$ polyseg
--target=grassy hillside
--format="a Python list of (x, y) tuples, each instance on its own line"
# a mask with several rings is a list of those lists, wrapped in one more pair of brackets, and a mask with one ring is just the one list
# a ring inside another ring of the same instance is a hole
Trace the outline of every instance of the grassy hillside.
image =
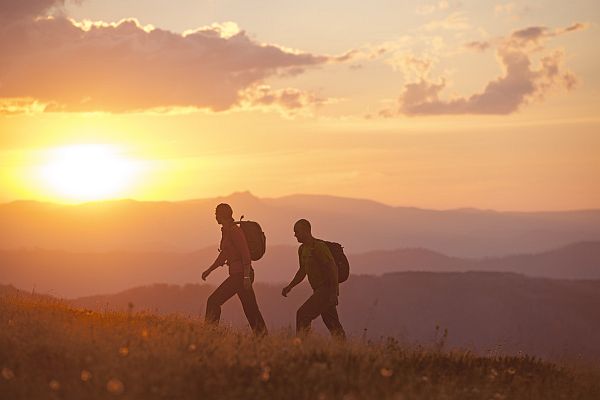
[(590, 369), (576, 369), (542, 362), (530, 357), (477, 357), (466, 352), (447, 353), (437, 348), (425, 349), (405, 348), (393, 340), (371, 343), (355, 342), (341, 343), (317, 336), (300, 339), (283, 332), (258, 340), (236, 331), (206, 327), (201, 322), (174, 315), (162, 316), (141, 313), (113, 312), (99, 313), (70, 307), (59, 301), (6, 292), (0, 295), (0, 391), (2, 399), (101, 399), (108, 398), (141, 399), (415, 399), (600, 399), (600, 374)]
[[(433, 343), (436, 325), (448, 329), (447, 345), (452, 348), (468, 348), (483, 354), (500, 346), (505, 354), (516, 354), (520, 352), (551, 359), (582, 358), (600, 363), (600, 300), (600, 281), (579, 281), (532, 278), (514, 274), (481, 272), (455, 273), (402, 272), (380, 276), (353, 276), (340, 287), (339, 314), (346, 330), (350, 335), (372, 339), (393, 336), (405, 343)], [(207, 298), (214, 287), (205, 284), (178, 286), (161, 284), (135, 288), (116, 294), (81, 298), (74, 301), (73, 305), (99, 310), (127, 311), (129, 303), (133, 303), (136, 310), (147, 310), (165, 314), (179, 312), (194, 316), (204, 313)], [(281, 297), (281, 286), (257, 284), (255, 290), (264, 318), (271, 329), (284, 328), (294, 324), (295, 312), (310, 294), (309, 282), (303, 282), (286, 298)], [(223, 317), (235, 326), (248, 328), (238, 299), (234, 299), (224, 305)], [(314, 324), (316, 329), (324, 328), (322, 321)], [(211, 283), (221, 283), (211, 277)]]

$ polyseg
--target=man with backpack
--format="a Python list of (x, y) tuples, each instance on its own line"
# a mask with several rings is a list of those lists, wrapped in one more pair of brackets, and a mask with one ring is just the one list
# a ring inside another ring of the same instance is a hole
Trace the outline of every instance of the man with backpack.
[(297, 334), (304, 334), (308, 332), (312, 321), (320, 315), (333, 337), (345, 339), (345, 332), (340, 322), (336, 307), (338, 303), (339, 287), (338, 266), (326, 242), (313, 237), (311, 231), (311, 223), (305, 219), (299, 219), (294, 226), (294, 234), (300, 244), (298, 251), (299, 261), (299, 268), (292, 281), (282, 290), (282, 294), (285, 298), (293, 287), (299, 284), (307, 275), (314, 294), (298, 309), (296, 317), (296, 328)]
[(255, 335), (259, 336), (267, 334), (267, 328), (258, 306), (252, 286), (254, 279), (254, 273), (251, 263), (251, 253), (244, 233), (241, 227), (237, 225), (233, 218), (233, 210), (228, 204), (222, 203), (216, 207), (215, 216), (217, 221), (221, 226), (222, 236), (220, 244), (220, 252), (213, 264), (202, 273), (202, 280), (206, 279), (212, 271), (226, 263), (229, 268), (229, 276), (209, 297), (207, 301), (205, 322), (219, 324), (222, 305), (233, 296), (237, 294), (240, 300), (247, 319)]

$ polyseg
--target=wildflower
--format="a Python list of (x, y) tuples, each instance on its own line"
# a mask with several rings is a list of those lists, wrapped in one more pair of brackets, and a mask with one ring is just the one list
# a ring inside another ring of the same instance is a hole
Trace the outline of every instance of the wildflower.
[(92, 377), (92, 375), (90, 371), (86, 370), (82, 370), (81, 373), (81, 380), (85, 382), (89, 381)]
[(15, 376), (13, 371), (10, 368), (4, 367), (1, 372), (2, 375), (5, 380), (9, 380), (14, 379)]
[(488, 379), (493, 381), (494, 380), (495, 380), (498, 375), (498, 371), (496, 369), (492, 368), (490, 371), (490, 374), (488, 375)]
[(268, 366), (263, 366), (262, 371), (260, 377), (261, 381), (266, 382), (270, 380), (270, 374), (271, 368)]
[(421, 379), (421, 381), (425, 383), (429, 381), (429, 378), (426, 376), (422, 376)]
[(188, 350), (189, 352), (193, 352), (196, 351), (197, 347), (194, 343), (193, 343), (188, 346)]
[(123, 393), (124, 391), (124, 385), (119, 379), (113, 378), (107, 382), (106, 388), (108, 392), (115, 395), (119, 395)]
[(292, 341), (292, 343), (296, 346), (298, 346), (302, 344), (302, 339), (298, 337), (294, 337)]
[(510, 369), (509, 367), (507, 371), (508, 373), (508, 374), (512, 375), (516, 374), (516, 369), (512, 367), (510, 367)]
[(124, 357), (128, 356), (129, 352), (128, 348), (124, 346), (120, 348), (119, 349), (119, 356), (120, 354), (123, 358)]
[(60, 383), (58, 381), (53, 379), (49, 382), (49, 386), (51, 390), (56, 391), (60, 390)]
[(382, 377), (388, 378), (392, 376), (393, 375), (393, 371), (392, 369), (383, 367), (383, 368), (380, 369), (380, 373)]

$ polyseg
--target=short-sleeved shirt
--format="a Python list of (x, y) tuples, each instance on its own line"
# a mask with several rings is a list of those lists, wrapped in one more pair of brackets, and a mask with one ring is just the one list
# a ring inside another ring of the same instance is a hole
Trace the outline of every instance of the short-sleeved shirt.
[[(308, 277), (309, 282), (314, 291), (328, 284), (329, 274), (326, 274), (325, 268), (331, 268), (332, 265), (335, 266), (335, 261), (327, 245), (323, 241), (316, 239), (311, 246), (304, 244), (300, 245), (298, 251), (300, 268), (302, 268)], [(331, 287), (335, 287), (337, 294), (338, 290), (337, 267), (335, 267), (334, 270), (335, 281)]]
[(222, 236), (220, 246), (221, 253), (218, 258), (217, 264), (221, 265), (226, 262), (229, 267), (229, 275), (243, 274), (244, 268), (247, 264), (251, 269), (251, 258), (247, 242), (244, 234), (241, 228), (235, 223), (223, 225), (222, 230)]

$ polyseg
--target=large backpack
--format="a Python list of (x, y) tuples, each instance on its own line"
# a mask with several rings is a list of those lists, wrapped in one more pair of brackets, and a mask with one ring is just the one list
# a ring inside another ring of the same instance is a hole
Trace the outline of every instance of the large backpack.
[(349, 262), (343, 250), (343, 246), (339, 243), (322, 240), (328, 247), (333, 256), (335, 262), (338, 268), (338, 282), (341, 283), (347, 280), (349, 276), (349, 268), (350, 270)]
[(243, 220), (244, 216), (242, 215), (239, 221), (234, 222), (239, 225), (242, 230), (244, 234), (249, 248), (251, 259), (252, 261), (256, 261), (262, 258), (265, 253), (266, 249), (266, 237), (261, 227), (257, 222), (253, 221)]

